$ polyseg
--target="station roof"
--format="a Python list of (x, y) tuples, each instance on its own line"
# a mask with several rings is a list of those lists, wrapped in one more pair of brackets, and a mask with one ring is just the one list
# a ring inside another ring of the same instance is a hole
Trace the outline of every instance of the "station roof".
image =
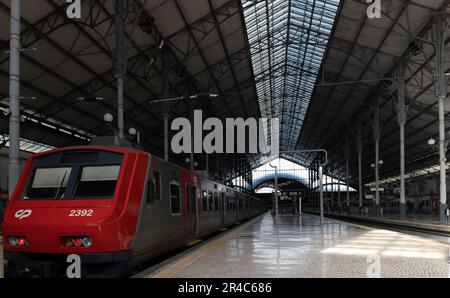
[[(135, 127), (139, 132), (144, 145), (153, 152), (162, 156), (163, 125), (161, 104), (149, 101), (176, 97), (206, 94), (218, 94), (216, 98), (204, 98), (195, 102), (187, 100), (171, 101), (170, 118), (189, 117), (190, 109), (202, 107), (207, 116), (226, 117), (259, 117), (259, 111), (240, 1), (214, 1), (210, 0), (186, 1), (163, 1), (128, 1), (125, 25), (125, 35), (127, 51), (127, 72), (125, 88), (125, 128)], [(21, 53), (21, 103), (23, 119), (21, 135), (24, 139), (57, 147), (87, 143), (92, 137), (107, 133), (103, 115), (108, 112), (116, 114), (116, 90), (114, 60), (115, 39), (114, 32), (114, 1), (82, 1), (82, 19), (67, 19), (64, 0), (40, 0), (39, 4), (34, 1), (22, 1), (21, 36), (23, 49)], [(9, 21), (10, 1), (0, 0), (0, 49), (0, 106), (3, 110), (0, 131), (7, 138), (9, 56), (7, 51), (9, 46)], [(168, 85), (166, 93), (162, 93), (162, 46), (166, 56)]]
[[(437, 133), (437, 109), (434, 88), (435, 52), (432, 43), (432, 26), (438, 12), (447, 12), (449, 1), (401, 0), (382, 1), (382, 18), (369, 20), (366, 11), (369, 4), (363, 0), (160, 0), (154, 1), (130, 0), (126, 15), (127, 71), (125, 93), (125, 129), (133, 127), (137, 129), (146, 148), (162, 156), (164, 105), (150, 102), (157, 99), (200, 94), (218, 94), (213, 98), (205, 98), (195, 101), (183, 100), (170, 102), (170, 118), (189, 117), (192, 108), (202, 108), (207, 116), (226, 117), (256, 117), (279, 118), (281, 122), (280, 139), (281, 151), (323, 148), (330, 151), (330, 174), (342, 178), (345, 168), (345, 139), (351, 156), (355, 156), (355, 122), (359, 114), (363, 120), (363, 174), (369, 182), (373, 175), (370, 165), (374, 159), (371, 112), (375, 99), (380, 99), (382, 131), (381, 140), (382, 177), (398, 173), (399, 132), (396, 113), (392, 103), (396, 95), (397, 78), (405, 77), (407, 89), (408, 117), (406, 128), (407, 168), (411, 170), (437, 163), (435, 150), (427, 145), (426, 140)], [(24, 142), (52, 147), (85, 144), (94, 136), (107, 133), (103, 117), (106, 112), (116, 113), (116, 82), (114, 64), (114, 1), (82, 0), (82, 20), (71, 20), (66, 17), (64, 0), (22, 1), (21, 103), (23, 119), (21, 136)], [(0, 105), (0, 130), (2, 143), (7, 145), (8, 121), (9, 17), (10, 1), (0, 0)], [(317, 156), (313, 154), (282, 154), (286, 158), (308, 167)], [(220, 167), (230, 173), (238, 167), (224, 154)], [(353, 182), (357, 176), (356, 158), (350, 158), (350, 175)], [(245, 156), (241, 159), (253, 167), (260, 164), (259, 157)], [(404, 62), (405, 70), (399, 75), (399, 62)], [(163, 55), (168, 66), (167, 75), (163, 70)], [(166, 75), (168, 84), (164, 85), (162, 78)]]
[[(345, 177), (345, 157), (346, 138), (349, 149), (350, 178), (354, 182), (358, 175), (356, 148), (356, 124), (359, 116), (363, 125), (362, 171), (364, 181), (368, 182), (374, 180), (374, 172), (370, 165), (375, 162), (375, 150), (373, 134), (373, 116), (374, 104), (378, 98), (380, 105), (380, 157), (384, 162), (381, 168), (381, 178), (399, 175), (400, 151), (399, 125), (396, 110), (398, 80), (404, 78), (406, 86), (407, 121), (405, 128), (406, 171), (410, 172), (439, 163), (436, 148), (429, 146), (426, 141), (431, 137), (436, 138), (438, 133), (438, 115), (436, 90), (434, 84), (436, 76), (436, 65), (435, 48), (433, 44), (433, 28), (437, 15), (449, 13), (449, 1), (382, 1), (381, 18), (369, 19), (366, 12), (368, 5), (364, 0), (343, 1), (333, 33), (328, 45), (326, 57), (321, 68), (320, 79), (317, 83), (308, 109), (300, 136), (297, 142), (298, 148), (325, 148), (330, 151), (331, 169), (334, 174), (341, 177)], [(449, 40), (449, 30), (444, 35), (446, 46)], [(315, 157), (306, 155), (307, 165)], [(446, 107), (446, 118), (449, 115)], [(445, 69), (449, 69), (447, 61)]]

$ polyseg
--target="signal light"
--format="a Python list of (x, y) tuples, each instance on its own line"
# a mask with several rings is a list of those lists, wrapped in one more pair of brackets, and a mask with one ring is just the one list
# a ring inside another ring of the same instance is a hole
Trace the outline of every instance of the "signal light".
[(28, 242), (26, 237), (20, 236), (9, 236), (8, 239), (8, 243), (10, 246), (17, 247), (26, 247), (28, 246)]
[(82, 239), (78, 238), (74, 238), (76, 239), (73, 239), (73, 243), (75, 247), (81, 247), (82, 243)]
[(61, 245), (64, 247), (88, 247), (92, 246), (92, 240), (90, 236), (63, 236), (65, 237), (61, 237)]

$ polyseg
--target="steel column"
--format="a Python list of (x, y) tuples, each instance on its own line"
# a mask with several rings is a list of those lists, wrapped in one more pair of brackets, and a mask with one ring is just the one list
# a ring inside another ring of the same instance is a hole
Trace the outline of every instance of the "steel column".
[(278, 203), (278, 168), (279, 167), (275, 166), (275, 215), (278, 215), (279, 211)]
[(169, 125), (168, 114), (166, 113), (163, 114), (164, 128), (164, 160), (167, 161), (169, 160)]
[(324, 217), (323, 199), (323, 184), (322, 180), (323, 174), (323, 167), (321, 166), (319, 166), (319, 173), (318, 173), (320, 197), (319, 201), (320, 213), (320, 222), (322, 225)]
[(404, 65), (402, 62), (397, 74), (398, 78), (398, 87), (397, 94), (398, 98), (397, 103), (397, 115), (400, 132), (400, 204), (399, 208), (401, 218), (406, 218), (406, 207), (405, 184), (405, 150), (404, 146), (405, 140), (405, 127), (407, 115), (407, 108), (405, 102), (405, 86), (404, 69)]
[[(161, 85), (162, 91), (162, 99), (166, 99), (170, 96), (169, 87), (168, 71), (169, 69), (168, 53), (167, 45), (162, 41), (160, 45), (161, 55), (161, 59), (162, 67), (161, 71), (162, 87)], [(162, 107), (164, 126), (164, 160), (168, 162), (169, 156), (169, 131), (168, 133), (169, 127), (168, 119), (170, 111), (170, 103), (166, 102), (163, 102)]]
[(374, 105), (373, 118), (374, 123), (373, 124), (373, 134), (375, 145), (375, 167), (374, 165), (375, 171), (375, 198), (374, 213), (375, 217), (380, 215), (380, 207), (379, 184), (379, 147), (380, 135), (379, 102), (379, 97), (377, 97)]
[(117, 108), (118, 118), (117, 116), (118, 126), (119, 138), (124, 138), (124, 80), (126, 69), (126, 55), (124, 41), (124, 31), (125, 11), (124, 0), (115, 0), (115, 28), (116, 58), (115, 62), (117, 83)]
[(446, 222), (447, 201), (446, 192), (446, 156), (447, 144), (445, 138), (445, 126), (444, 105), (446, 97), (446, 83), (445, 66), (446, 62), (445, 59), (445, 33), (447, 25), (446, 15), (442, 13), (437, 16), (435, 27), (436, 66), (437, 72), (436, 78), (437, 82), (436, 91), (437, 91), (439, 111), (439, 155), (440, 177), (440, 206), (439, 211), (441, 224)]
[(361, 216), (362, 212), (363, 205), (362, 196), (362, 144), (362, 120), (361, 116), (358, 116), (357, 121), (356, 133), (357, 141), (358, 166), (358, 199), (359, 213)]
[(347, 208), (346, 212), (349, 213), (350, 213), (350, 202), (349, 183), (349, 157), (350, 159), (349, 139), (348, 132), (346, 132), (345, 137), (345, 146), (346, 166), (346, 208)]
[(331, 212), (333, 212), (334, 206), (334, 183), (333, 179), (335, 178), (331, 178), (331, 202), (330, 206), (331, 208)]
[(339, 178), (338, 185), (338, 212), (340, 213), (342, 212), (341, 199), (341, 188), (340, 177), (337, 178)]
[(19, 158), (20, 150), (20, 71), (20, 53), (21, 47), (20, 36), (21, 0), (11, 0), (10, 35), (10, 63), (9, 86), (9, 106), (10, 110), (9, 127), (9, 141), (10, 145), (9, 150), (8, 189), (8, 196), (11, 197), (20, 176), (20, 162)]

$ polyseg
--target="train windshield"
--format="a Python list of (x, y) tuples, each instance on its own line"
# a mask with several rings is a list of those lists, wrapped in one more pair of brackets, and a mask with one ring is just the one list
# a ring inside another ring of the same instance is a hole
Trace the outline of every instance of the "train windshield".
[(74, 197), (75, 199), (94, 198), (111, 198), (114, 194), (116, 186), (117, 181), (119, 176), (120, 166), (118, 165), (114, 165), (110, 166), (86, 166), (82, 168), (80, 178), (77, 183), (75, 190)]
[(24, 198), (27, 199), (60, 199), (64, 198), (64, 195), (67, 185), (72, 169), (71, 167), (62, 167), (58, 168), (37, 168), (35, 172), (34, 177), (30, 186), (27, 193)]
[(29, 178), (24, 194), (23, 199), (28, 200), (75, 200), (98, 199), (113, 199), (124, 155), (106, 151), (84, 150), (78, 150), (76, 151), (58, 152), (40, 157), (36, 158), (33, 169)]
[[(36, 168), (32, 181), (23, 199), (84, 199), (107, 198), (112, 198), (114, 194), (120, 170), (120, 165), (109, 165), (107, 166), (84, 166), (74, 170), (72, 167), (48, 168)], [(70, 179), (71, 175), (78, 176), (74, 181)], [(74, 185), (74, 190), (71, 192), (70, 185)], [(69, 184), (69, 189), (67, 188)]]

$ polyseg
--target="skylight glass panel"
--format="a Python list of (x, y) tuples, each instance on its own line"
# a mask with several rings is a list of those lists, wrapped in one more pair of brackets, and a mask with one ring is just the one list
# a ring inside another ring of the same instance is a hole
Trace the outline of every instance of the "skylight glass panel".
[[(21, 138), (20, 141), (20, 150), (24, 152), (33, 153), (38, 153), (54, 149), (55, 147), (41, 143)], [(5, 148), (10, 146), (9, 141), (9, 136), (7, 135), (0, 135), (0, 142), (5, 144)]]
[[(280, 117), (281, 133), (295, 139), (287, 144), (286, 139), (280, 144), (282, 150), (294, 149), (296, 141), (299, 136), (303, 121), (317, 78), (339, 5), (340, 0), (318, 0), (314, 1), (304, 0), (269, 0), (263, 1), (243, 0), (244, 13), (250, 45), (250, 50), (255, 77), (257, 92), (260, 103), (262, 117)], [(282, 75), (273, 76), (274, 72), (281, 72)]]

